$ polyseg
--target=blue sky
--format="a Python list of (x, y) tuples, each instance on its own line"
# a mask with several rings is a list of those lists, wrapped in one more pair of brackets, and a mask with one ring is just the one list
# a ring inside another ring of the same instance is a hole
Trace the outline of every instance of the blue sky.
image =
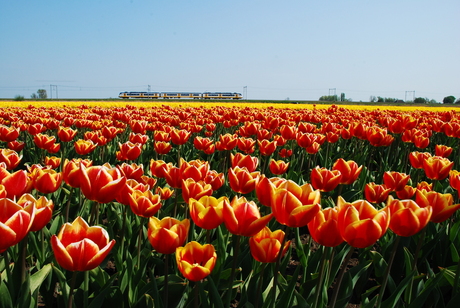
[(1, 0), (0, 8), (0, 98), (12, 98), (17, 95), (28, 97), (41, 88), (47, 89), (49, 96), (61, 98), (114, 98), (122, 91), (160, 91), (227, 91), (243, 93), (246, 86), (248, 99), (303, 100), (316, 100), (323, 95), (344, 93), (354, 101), (368, 101), (371, 95), (404, 99), (413, 95), (441, 101), (447, 95), (460, 96), (460, 0), (389, 0), (385, 1), (343, 0), (296, 0), (277, 1), (267, 0), (103, 0), (35, 0)]

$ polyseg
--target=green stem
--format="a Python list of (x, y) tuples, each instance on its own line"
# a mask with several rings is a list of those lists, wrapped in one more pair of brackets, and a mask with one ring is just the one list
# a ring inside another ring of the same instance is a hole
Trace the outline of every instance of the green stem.
[(74, 271), (72, 275), (70, 289), (67, 306), (68, 308), (72, 308), (73, 304), (73, 294), (75, 287), (77, 275), (78, 272), (76, 271)]
[(318, 306), (319, 299), (321, 294), (322, 294), (324, 277), (325, 273), (325, 269), (329, 253), (329, 247), (325, 247), (323, 246), (322, 258), (321, 260), (320, 269), (319, 273), (317, 286), (316, 288), (315, 303), (313, 307), (320, 307), (323, 305)]
[(200, 282), (202, 281), (197, 281), (195, 282), (194, 291), (194, 308), (199, 308), (199, 294)]
[(255, 295), (256, 297), (254, 305), (254, 308), (258, 308), (259, 300), (260, 296), (262, 293), (263, 280), (264, 276), (264, 272), (266, 265), (266, 263), (262, 263), (259, 279), (257, 289), (257, 291)]
[(88, 306), (89, 288), (89, 271), (85, 271), (84, 274), (84, 285), (83, 294), (84, 304), (84, 308), (87, 308)]
[(276, 303), (276, 296), (278, 285), (278, 278), (280, 265), (283, 254), (282, 255), (283, 248), (286, 242), (286, 239), (288, 235), (289, 227), (285, 225), (285, 234), (283, 238), (283, 240), (281, 244), (280, 249), (275, 265), (274, 277), (274, 281), (272, 289), (272, 307), (274, 308)]
[(453, 286), (453, 292), (452, 299), (457, 294), (459, 286), (460, 276), (460, 258), (457, 264), (457, 266), (456, 273)]
[(351, 245), (348, 253), (342, 263), (342, 267), (337, 278), (337, 282), (335, 287), (334, 290), (331, 303), (328, 307), (334, 308), (337, 300), (338, 295), (343, 277), (346, 271), (347, 265), (354, 251), (354, 249)]
[(387, 268), (386, 268), (379, 294), (377, 299), (376, 308), (380, 308), (383, 298), (388, 280), (393, 262), (395, 257), (398, 246), (401, 239), (401, 236), (397, 236), (394, 245), (393, 243), (393, 248), (391, 252), (390, 258), (388, 262)]
[[(412, 271), (416, 276), (417, 265), (418, 257), (425, 237), (427, 226), (420, 232), (420, 234), (419, 241), (418, 241), (415, 253), (414, 254), (414, 262), (412, 267)], [(409, 305), (412, 299), (412, 293), (413, 283), (415, 278), (413, 277), (408, 287), (408, 291), (406, 300)]]
[(65, 222), (68, 222), (69, 220), (69, 216), (71, 200), (72, 194), (74, 190), (74, 189), (72, 186), (70, 189), (69, 198), (67, 202), (65, 216)]
[(169, 255), (165, 255), (165, 261), (164, 280), (164, 307), (168, 307), (168, 302), (169, 284)]
[(227, 290), (227, 303), (226, 307), (230, 307), (232, 296), (233, 282), (235, 274), (238, 258), (239, 250), (240, 246), (241, 236), (237, 234), (234, 244), (233, 263), (232, 267), (231, 272), (229, 283)]

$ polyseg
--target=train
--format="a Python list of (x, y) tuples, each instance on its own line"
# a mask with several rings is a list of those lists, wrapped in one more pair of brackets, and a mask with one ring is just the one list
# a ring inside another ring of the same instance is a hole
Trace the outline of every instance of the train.
[(134, 98), (135, 99), (144, 99), (142, 98), (151, 99), (183, 99), (181, 98), (190, 99), (242, 99), (243, 97), (241, 93), (231, 92), (119, 92), (119, 98), (126, 99)]

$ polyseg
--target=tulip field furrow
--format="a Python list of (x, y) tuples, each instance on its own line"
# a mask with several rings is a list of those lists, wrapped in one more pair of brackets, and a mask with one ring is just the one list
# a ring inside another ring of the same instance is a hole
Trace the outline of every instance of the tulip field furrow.
[(0, 106), (0, 307), (124, 307), (129, 308), (164, 307), (455, 307), (460, 301), (460, 147), (460, 112), (446, 108), (428, 108), (282, 104), (273, 105), (229, 103), (140, 103), (136, 106), (123, 102), (51, 102), (35, 106), (29, 103), (7, 108)]

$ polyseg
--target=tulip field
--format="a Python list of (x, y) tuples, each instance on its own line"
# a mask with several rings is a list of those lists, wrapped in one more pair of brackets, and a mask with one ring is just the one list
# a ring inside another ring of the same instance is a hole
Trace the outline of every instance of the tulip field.
[(15, 107), (0, 106), (0, 308), (47, 307), (122, 307), (126, 308), (209, 307), (281, 307), (443, 307), (460, 307), (460, 148), (460, 113), (457, 109), (420, 107), (310, 105), (296, 104), (273, 105), (232, 103), (166, 102), (154, 103), (117, 101), (112, 103), (26, 102)]

